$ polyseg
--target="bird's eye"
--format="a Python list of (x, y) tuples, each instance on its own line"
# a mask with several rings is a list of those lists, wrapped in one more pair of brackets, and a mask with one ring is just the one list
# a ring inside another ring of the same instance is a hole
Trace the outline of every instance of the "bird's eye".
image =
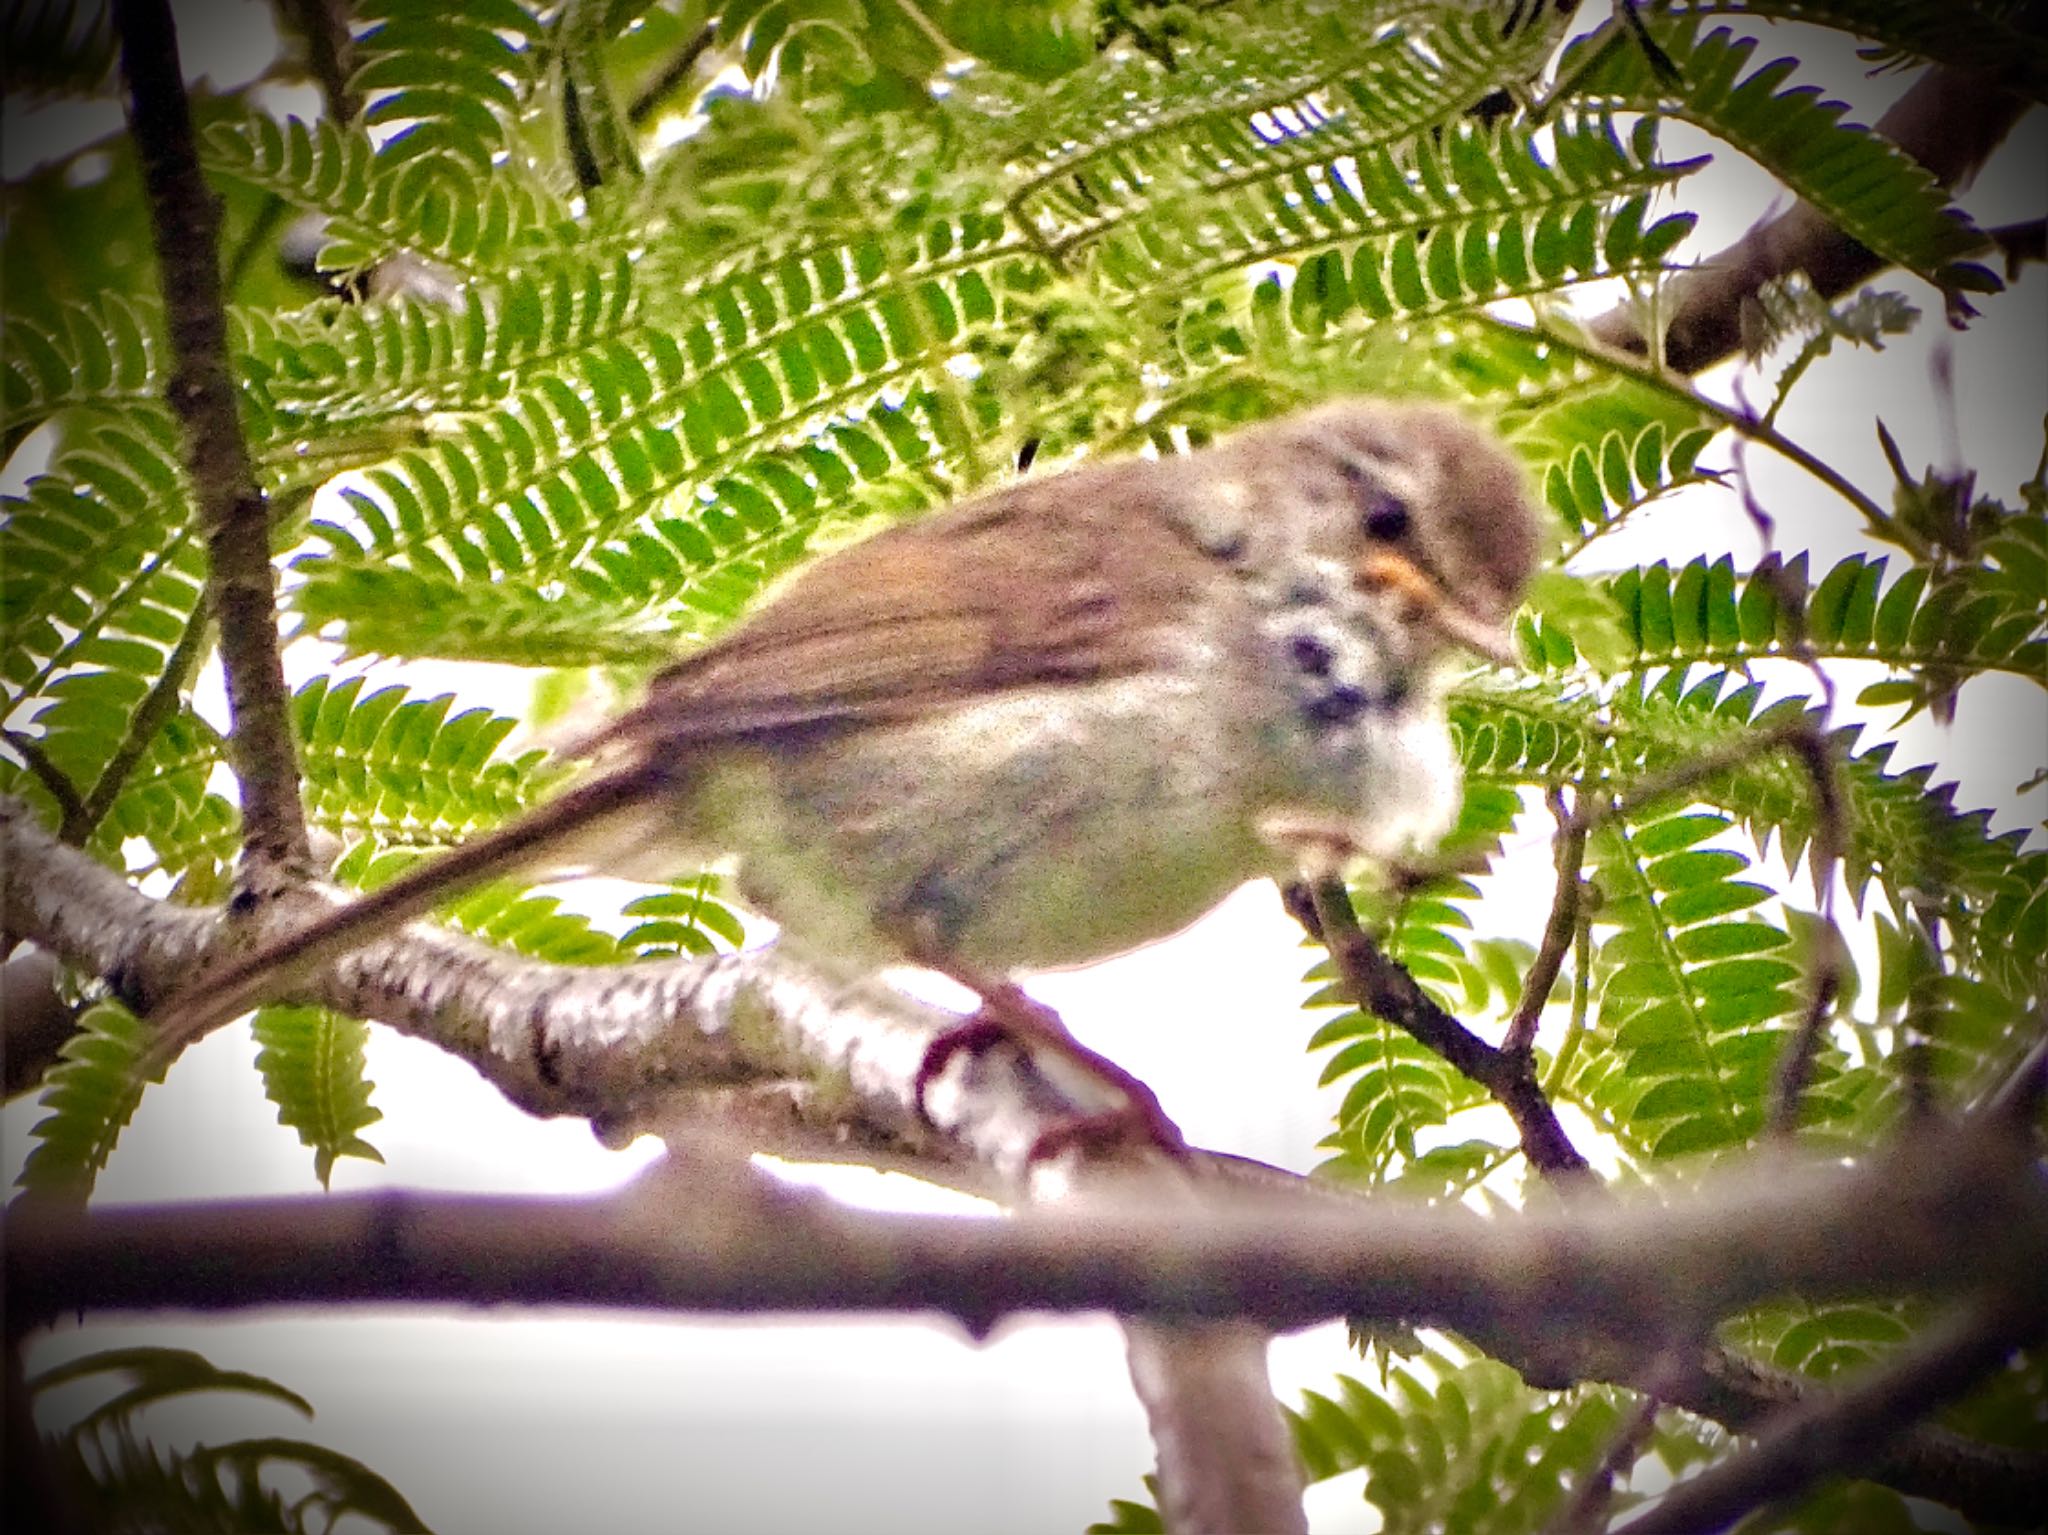
[(1373, 540), (1388, 543), (1399, 542), (1407, 533), (1411, 525), (1411, 514), (1406, 504), (1396, 497), (1381, 492), (1363, 515), (1361, 526), (1366, 535)]

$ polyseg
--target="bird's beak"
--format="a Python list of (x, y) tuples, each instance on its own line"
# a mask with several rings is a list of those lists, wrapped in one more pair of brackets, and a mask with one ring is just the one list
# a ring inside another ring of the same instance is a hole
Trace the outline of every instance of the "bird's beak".
[(1518, 660), (1511, 633), (1498, 624), (1475, 616), (1456, 605), (1435, 578), (1404, 556), (1383, 549), (1367, 552), (1354, 568), (1354, 579), (1360, 590), (1395, 594), (1404, 599), (1415, 618), (1436, 628), (1446, 638), (1501, 666), (1514, 666)]

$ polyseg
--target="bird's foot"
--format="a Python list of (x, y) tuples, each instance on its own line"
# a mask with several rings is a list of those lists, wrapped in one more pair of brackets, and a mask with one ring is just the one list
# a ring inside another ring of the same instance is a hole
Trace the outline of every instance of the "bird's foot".
[(983, 1001), (978, 1012), (933, 1038), (916, 1073), (914, 1089), (919, 1115), (931, 1122), (925, 1103), (926, 1091), (955, 1056), (963, 1051), (978, 1054), (1000, 1043), (1011, 1043), (1027, 1051), (1042, 1050), (1064, 1058), (1123, 1097), (1117, 1108), (1068, 1115), (1040, 1134), (1027, 1155), (1030, 1164), (1049, 1160), (1073, 1149), (1151, 1146), (1176, 1156), (1186, 1152), (1186, 1141), (1148, 1086), (1116, 1063), (1079, 1042), (1054, 1010), (1031, 998), (1014, 983), (978, 989)]

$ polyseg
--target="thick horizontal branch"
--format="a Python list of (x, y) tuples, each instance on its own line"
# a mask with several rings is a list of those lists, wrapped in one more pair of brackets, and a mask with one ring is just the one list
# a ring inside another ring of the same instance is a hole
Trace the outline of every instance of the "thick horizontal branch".
[(1643, 1196), (1561, 1199), (1540, 1210), (1481, 1215), (1459, 1206), (1423, 1209), (1398, 1199), (1250, 1198), (1211, 1191), (1192, 1214), (1145, 1195), (1028, 1211), (1006, 1221), (852, 1213), (814, 1195), (780, 1191), (756, 1201), (751, 1218), (673, 1174), (656, 1174), (619, 1197), (574, 1202), (384, 1194), (88, 1212), (32, 1202), (9, 1213), (6, 1254), (10, 1325), (33, 1324), (77, 1309), (230, 1308), (315, 1302), (515, 1303), (737, 1312), (942, 1310), (978, 1331), (1014, 1311), (1098, 1309), (1161, 1319), (1252, 1319), (1289, 1328), (1343, 1316), (1398, 1318), (1479, 1335), (1595, 1337), (1652, 1354), (1707, 1322), (1775, 1296), (1951, 1295), (2030, 1282), (2048, 1265), (2048, 1188), (2016, 1136), (1962, 1131), (1928, 1134), (1849, 1169), (1762, 1155), (1710, 1178), (1681, 1204)]

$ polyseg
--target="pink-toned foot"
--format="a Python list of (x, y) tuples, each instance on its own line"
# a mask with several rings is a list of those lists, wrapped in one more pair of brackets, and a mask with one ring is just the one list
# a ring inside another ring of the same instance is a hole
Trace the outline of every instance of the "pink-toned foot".
[(1125, 1103), (1120, 1108), (1070, 1116), (1043, 1132), (1028, 1154), (1031, 1162), (1046, 1160), (1075, 1147), (1151, 1146), (1177, 1156), (1186, 1151), (1186, 1141), (1148, 1086), (1114, 1062), (1079, 1042), (1052, 1009), (1031, 998), (1012, 983), (982, 990), (982, 1006), (975, 1014), (936, 1036), (928, 1046), (913, 1083), (919, 1113), (929, 1119), (924, 1104), (926, 1090), (958, 1052), (979, 1053), (1006, 1041), (1028, 1050), (1041, 1048), (1064, 1057), (1123, 1096)]

